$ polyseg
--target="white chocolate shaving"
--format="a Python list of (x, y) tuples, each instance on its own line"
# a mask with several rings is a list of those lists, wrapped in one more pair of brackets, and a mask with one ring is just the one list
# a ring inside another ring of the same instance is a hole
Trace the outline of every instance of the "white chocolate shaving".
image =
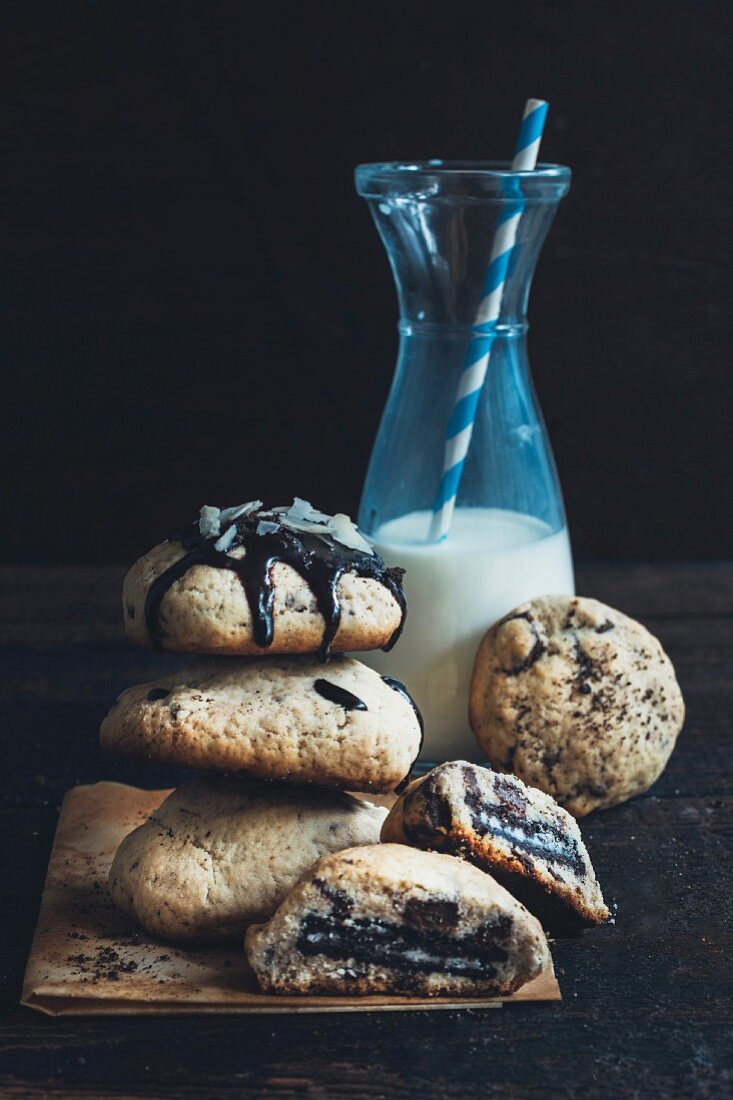
[(342, 513), (338, 513), (329, 520), (327, 527), (329, 533), (335, 540), (351, 549), (373, 555), (374, 551), (372, 547), (361, 534), (348, 515)]
[(328, 537), (330, 532), (326, 525), (318, 523), (295, 520), (287, 516), (282, 516), (281, 521), (283, 525), (292, 530), (317, 535), (321, 537)]
[(227, 552), (230, 548), (235, 538), (237, 531), (236, 524), (232, 524), (214, 544), (214, 548), (218, 551), (223, 552)]
[(200, 510), (199, 527), (200, 534), (204, 537), (209, 537), (220, 534), (220, 511), (217, 507), (204, 505)]
[(223, 524), (229, 523), (243, 516), (248, 515), (262, 508), (262, 500), (256, 500), (234, 507), (230, 507), (222, 510), (220, 516), (220, 522)]
[(314, 535), (328, 541), (332, 540), (350, 549), (372, 555), (374, 550), (348, 515), (341, 513), (331, 516), (314, 508), (310, 502), (296, 496), (290, 506), (262, 510), (262, 501), (258, 500), (220, 510), (213, 506), (204, 505), (200, 510), (199, 527), (200, 534), (206, 538), (218, 537), (214, 548), (222, 552), (228, 552), (234, 541), (237, 531), (235, 521), (244, 516), (261, 514), (255, 533), (260, 536), (275, 533), (282, 526), (294, 531)]
[(286, 514), (287, 518), (295, 522), (327, 523), (331, 517), (328, 515), (315, 509), (309, 502), (296, 496)]

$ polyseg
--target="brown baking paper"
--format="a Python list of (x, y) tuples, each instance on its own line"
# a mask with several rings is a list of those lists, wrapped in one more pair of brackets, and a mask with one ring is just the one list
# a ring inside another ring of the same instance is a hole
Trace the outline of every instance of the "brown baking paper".
[(105, 782), (73, 789), (64, 798), (48, 869), (38, 922), (26, 970), (21, 1003), (50, 1015), (340, 1012), (500, 1007), (502, 1001), (559, 1001), (560, 992), (552, 967), (509, 998), (473, 999), (372, 996), (360, 997), (284, 996), (260, 993), (239, 943), (210, 949), (174, 947), (141, 931), (131, 919), (116, 909), (107, 895), (106, 880), (114, 853), (124, 836), (144, 821), (170, 792), (147, 791), (115, 783)]

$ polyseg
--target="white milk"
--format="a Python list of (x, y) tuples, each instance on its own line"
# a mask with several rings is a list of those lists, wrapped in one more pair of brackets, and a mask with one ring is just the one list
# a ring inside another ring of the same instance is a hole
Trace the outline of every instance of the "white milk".
[(404, 583), (409, 610), (403, 635), (391, 652), (358, 653), (358, 658), (378, 670), (404, 682), (420, 707), (425, 721), (425, 741), (421, 759), (432, 761), (461, 758), (477, 760), (482, 756), (467, 719), (469, 689), (474, 657), (481, 638), (492, 623), (525, 600), (544, 594), (573, 594), (574, 582), (568, 535), (565, 529), (553, 534), (544, 523), (527, 515), (498, 509), (466, 508), (456, 509), (449, 537), (441, 543), (428, 543), (427, 536), (431, 515), (428, 511), (414, 512), (384, 524), (372, 537), (375, 547), (388, 564), (406, 568)]

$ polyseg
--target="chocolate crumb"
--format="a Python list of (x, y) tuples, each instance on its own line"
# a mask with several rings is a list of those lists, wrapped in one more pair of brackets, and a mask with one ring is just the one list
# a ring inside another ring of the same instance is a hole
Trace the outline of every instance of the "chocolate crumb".
[(100, 947), (94, 955), (81, 953), (67, 955), (67, 962), (73, 965), (76, 969), (76, 975), (82, 982), (119, 981), (122, 974), (133, 973), (139, 968), (136, 960), (123, 960), (118, 951), (111, 947)]

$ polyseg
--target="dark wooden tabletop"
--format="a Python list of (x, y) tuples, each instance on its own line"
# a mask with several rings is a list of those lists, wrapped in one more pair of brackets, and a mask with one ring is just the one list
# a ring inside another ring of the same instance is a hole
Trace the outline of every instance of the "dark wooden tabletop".
[(97, 746), (98, 723), (121, 688), (170, 666), (170, 659), (133, 650), (123, 638), (117, 601), (121, 570), (10, 567), (0, 570), (1, 738), (3, 756), (2, 827), (2, 1018), (0, 1024), (0, 1095), (11, 1097), (263, 1097), (290, 1098), (435, 1097), (451, 1100), (473, 1097), (720, 1097), (733, 1094), (733, 1015), (731, 1011), (733, 648), (733, 564), (588, 567), (579, 571), (579, 589), (637, 616), (659, 636), (675, 663), (688, 706), (687, 724), (667, 770), (648, 795), (585, 820), (583, 830), (605, 893), (618, 906), (616, 923), (552, 945), (563, 1003), (506, 1006), (503, 1010), (342, 1016), (47, 1019), (17, 1004), (61, 797), (74, 784), (110, 778), (157, 787), (176, 779), (176, 773), (144, 770), (105, 758)]

